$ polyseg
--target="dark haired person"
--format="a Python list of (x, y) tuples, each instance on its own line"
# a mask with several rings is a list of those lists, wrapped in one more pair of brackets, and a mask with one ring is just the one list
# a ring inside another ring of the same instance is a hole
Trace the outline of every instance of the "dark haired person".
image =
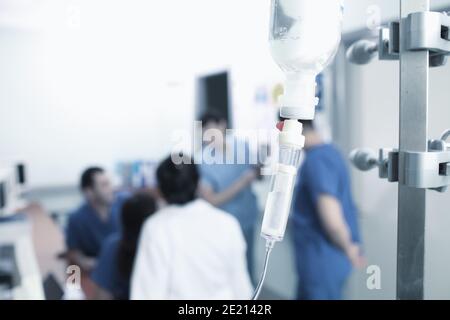
[[(247, 253), (248, 269), (252, 277), (253, 265), (253, 252), (256, 222), (259, 213), (259, 209), (257, 203), (257, 199), (252, 189), (251, 185), (259, 177), (259, 171), (257, 163), (251, 163), (250, 159), (251, 153), (249, 147), (246, 143), (230, 135), (226, 136), (227, 120), (218, 114), (209, 111), (201, 118), (204, 134), (209, 130), (213, 130), (221, 134), (220, 138), (215, 138), (213, 142), (204, 145), (203, 152), (203, 159), (202, 163), (199, 167), (201, 175), (201, 180), (199, 192), (202, 197), (210, 203), (235, 217), (239, 222), (245, 238), (247, 246)], [(218, 162), (208, 163), (207, 157), (212, 149), (215, 149), (214, 159), (220, 160)], [(242, 159), (238, 158), (243, 155)]]
[(114, 234), (107, 238), (104, 243), (96, 267), (92, 273), (91, 278), (96, 285), (95, 296), (96, 299), (108, 300), (112, 299), (119, 300), (129, 300), (129, 287), (132, 270), (141, 228), (147, 218), (155, 212), (156, 208), (155, 201), (150, 195), (144, 194), (137, 194), (125, 202), (122, 208), (121, 221), (121, 233)]
[(196, 197), (199, 178), (196, 166), (190, 160), (177, 165), (169, 158), (161, 163), (157, 170), (157, 180), (161, 195), (168, 205), (148, 219), (142, 231), (131, 283), (131, 300), (154, 299), (192, 299), (196, 300), (211, 299), (249, 299), (252, 293), (252, 289), (246, 266), (246, 245), (238, 221), (230, 215), (214, 207), (207, 202)]
[(92, 167), (85, 170), (81, 177), (80, 186), (84, 199), (84, 203), (76, 210), (70, 214), (66, 230), (66, 236), (67, 256), (70, 264), (78, 265), (84, 273), (89, 273), (95, 267), (96, 259), (99, 255), (102, 243), (109, 235), (119, 231), (119, 216), (121, 205), (127, 195), (121, 194), (115, 195), (111, 180), (103, 169), (98, 167)]
[(360, 250), (360, 238), (357, 220), (357, 212), (352, 199), (350, 178), (344, 158), (335, 146), (324, 142), (319, 132), (315, 129), (312, 121), (302, 121), (304, 127), (305, 145), (305, 159), (299, 173), (292, 214), (297, 271), (299, 279), (298, 292), (298, 299), (315, 300), (336, 300), (342, 298), (342, 292), (351, 271), (352, 267), (360, 267), (365, 263)]

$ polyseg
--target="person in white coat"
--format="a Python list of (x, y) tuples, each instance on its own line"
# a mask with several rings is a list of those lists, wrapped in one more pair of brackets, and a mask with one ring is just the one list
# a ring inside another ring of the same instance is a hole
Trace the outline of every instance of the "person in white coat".
[(190, 158), (184, 158), (183, 164), (176, 164), (169, 158), (160, 164), (157, 170), (157, 179), (160, 192), (168, 205), (146, 221), (142, 231), (131, 281), (131, 299), (136, 300), (150, 299), (155, 300), (171, 299), (178, 300), (239, 300), (250, 299), (253, 291), (247, 269), (245, 241), (238, 220), (196, 196), (199, 179), (199, 173)]

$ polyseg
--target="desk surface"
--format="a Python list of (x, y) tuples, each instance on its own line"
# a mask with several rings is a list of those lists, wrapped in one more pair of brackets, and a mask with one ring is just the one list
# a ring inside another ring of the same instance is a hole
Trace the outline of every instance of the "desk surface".
[(20, 277), (20, 282), (15, 286), (11, 292), (11, 299), (39, 300), (44, 299), (44, 295), (41, 275), (32, 238), (32, 223), (27, 219), (17, 219), (4, 220), (0, 225), (0, 243), (13, 246), (14, 251), (14, 255)]
[(54, 222), (41, 206), (37, 204), (31, 204), (22, 211), (28, 218), (32, 226), (32, 239), (41, 275), (43, 280), (50, 273), (54, 275), (58, 282), (62, 285), (65, 281), (65, 260), (58, 259), (58, 255), (65, 250), (63, 231)]

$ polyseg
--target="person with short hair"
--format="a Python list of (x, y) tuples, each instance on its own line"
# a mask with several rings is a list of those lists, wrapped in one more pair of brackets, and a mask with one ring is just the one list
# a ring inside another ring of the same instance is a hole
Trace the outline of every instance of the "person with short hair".
[[(201, 178), (199, 193), (205, 200), (235, 217), (239, 222), (245, 238), (247, 246), (247, 255), (248, 267), (251, 277), (253, 277), (254, 259), (254, 248), (255, 230), (260, 212), (256, 196), (252, 189), (252, 185), (259, 177), (260, 168), (257, 163), (250, 163), (251, 152), (247, 143), (227, 134), (227, 120), (219, 114), (214, 112), (206, 112), (201, 119), (204, 133), (211, 129), (221, 133), (221, 137), (217, 137), (209, 146), (213, 145), (217, 151), (215, 155), (218, 159), (223, 160), (222, 163), (208, 163), (204, 160), (199, 167)], [(208, 151), (204, 148), (203, 153), (203, 159)], [(239, 159), (239, 155), (244, 155), (243, 159)], [(230, 158), (233, 163), (226, 163)]]
[(80, 181), (80, 188), (84, 198), (84, 203), (77, 209), (69, 215), (66, 231), (66, 235), (67, 257), (70, 264), (79, 266), (82, 271), (89, 273), (95, 266), (103, 241), (112, 234), (118, 232), (120, 228), (119, 217), (120, 208), (124, 200), (127, 196), (126, 194), (115, 195), (111, 180), (103, 168), (97, 167), (90, 167), (82, 173)]
[(191, 159), (186, 158), (181, 164), (175, 164), (170, 157), (160, 164), (157, 170), (157, 180), (160, 193), (168, 205), (147, 220), (142, 231), (131, 281), (131, 300), (152, 299), (192, 299), (196, 300), (249, 299), (252, 293), (252, 288), (246, 265), (246, 245), (238, 221), (232, 216), (214, 207), (207, 202), (197, 197), (199, 174)]

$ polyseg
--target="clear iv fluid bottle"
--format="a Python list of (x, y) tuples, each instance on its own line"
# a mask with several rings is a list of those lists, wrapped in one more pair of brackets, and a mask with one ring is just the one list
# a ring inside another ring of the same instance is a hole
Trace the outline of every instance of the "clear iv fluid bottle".
[(285, 93), (281, 100), (282, 116), (286, 118), (297, 119), (313, 119), (317, 100), (315, 96), (315, 78), (333, 59), (338, 49), (341, 38), (343, 11), (343, 2), (339, 0), (272, 0), (272, 11), (269, 41), (272, 55), (274, 60), (286, 74)]

